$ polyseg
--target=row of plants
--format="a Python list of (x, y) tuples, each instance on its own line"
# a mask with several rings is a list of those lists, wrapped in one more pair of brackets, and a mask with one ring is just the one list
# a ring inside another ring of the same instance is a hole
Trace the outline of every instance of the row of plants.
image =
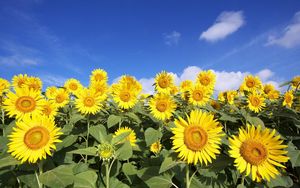
[(300, 75), (281, 85), (286, 89), (283, 93), (271, 84), (264, 84), (257, 76), (247, 75), (238, 89), (215, 93), (216, 76), (212, 70), (198, 72), (196, 80), (184, 80), (177, 86), (171, 73), (163, 71), (156, 75), (153, 94), (142, 93), (142, 85), (132, 76), (124, 75), (115, 83), (108, 85), (108, 74), (100, 68), (91, 72), (89, 85), (85, 87), (75, 78), (68, 79), (63, 86), (51, 86), (42, 91), (43, 85), (39, 78), (22, 74), (14, 76), (11, 81), (0, 78), (0, 99), (1, 121), (0, 152), (0, 187), (104, 187), (108, 188), (121, 187), (187, 187), (299, 187), (300, 175), (300, 90)]

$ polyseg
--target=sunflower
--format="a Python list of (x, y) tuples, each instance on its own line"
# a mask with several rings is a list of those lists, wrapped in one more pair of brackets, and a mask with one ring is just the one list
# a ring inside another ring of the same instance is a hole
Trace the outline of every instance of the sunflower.
[(185, 100), (188, 100), (188, 90), (190, 90), (193, 86), (193, 82), (190, 80), (185, 80), (183, 81), (182, 81), (180, 85), (179, 90), (181, 93), (181, 98)]
[(1, 97), (3, 93), (9, 91), (10, 84), (9, 81), (6, 80), (2, 78), (0, 78), (0, 97)]
[(169, 95), (165, 93), (158, 93), (152, 98), (151, 98), (149, 102), (150, 110), (151, 113), (156, 119), (163, 120), (163, 121), (171, 118), (172, 114), (175, 110), (177, 106), (173, 98)]
[(98, 154), (101, 159), (105, 161), (109, 161), (114, 155), (115, 154), (115, 150), (114, 146), (108, 143), (101, 143), (98, 147)]
[(40, 78), (36, 77), (28, 77), (24, 84), (24, 86), (28, 87), (29, 89), (33, 89), (35, 91), (41, 91), (42, 87), (42, 80), (41, 82)]
[(123, 75), (120, 79), (118, 83), (120, 85), (125, 88), (129, 90), (132, 90), (136, 92), (137, 94), (141, 92), (142, 90), (142, 86), (134, 77), (127, 75)]
[(136, 135), (135, 133), (131, 128), (127, 127), (122, 127), (120, 128), (116, 131), (115, 132), (113, 136), (114, 137), (115, 137), (124, 133), (129, 133), (129, 135), (125, 138), (126, 139), (120, 142), (125, 142), (127, 140), (130, 142), (131, 146), (136, 146)]
[(161, 150), (162, 149), (162, 145), (161, 145), (160, 141), (156, 141), (158, 142), (153, 142), (155, 143), (151, 144), (150, 149), (150, 151), (154, 153), (154, 154), (158, 154)]
[(274, 166), (285, 168), (285, 166), (279, 163), (283, 162), (287, 162), (289, 158), (286, 156), (287, 152), (282, 148), (286, 148), (289, 146), (281, 144), (284, 142), (280, 139), (280, 135), (275, 135), (276, 132), (275, 129), (271, 130), (267, 128), (262, 130), (260, 124), (257, 128), (252, 125), (247, 125), (247, 130), (240, 128), (238, 136), (232, 136), (229, 140), (230, 145), (229, 155), (235, 159), (235, 165), (240, 172), (241, 173), (245, 172), (248, 177), (251, 172), (252, 180), (255, 181), (260, 182), (263, 178), (270, 182), (270, 178), (275, 178), (276, 175), (280, 174), (278, 170)]
[(219, 102), (215, 100), (210, 100), (210, 105), (216, 110), (220, 110), (221, 108), (221, 106)]
[(259, 78), (256, 76), (251, 75), (247, 75), (244, 79), (243, 83), (242, 84), (245, 91), (249, 91), (251, 92), (262, 89), (262, 84)]
[(15, 88), (16, 92), (16, 93), (11, 92), (11, 91), (7, 93), (7, 98), (5, 98), (3, 104), (4, 104), (3, 108), (7, 111), (9, 116), (13, 117), (15, 114), (17, 119), (20, 119), (32, 116), (40, 116), (42, 113), (43, 106), (45, 102), (39, 91), (35, 91), (26, 87), (22, 87), (24, 88)]
[(27, 74), (18, 74), (20, 75), (15, 75), (12, 80), (12, 84), (15, 89), (18, 88), (22, 88), (25, 83), (29, 77), (28, 78)]
[(226, 97), (228, 104), (234, 105), (232, 104), (234, 104), (234, 100), (236, 97), (238, 93), (236, 92), (238, 91), (232, 90), (226, 92)]
[(274, 85), (270, 84), (265, 84), (263, 88), (264, 93), (268, 95), (271, 91), (275, 90), (275, 89)]
[(102, 106), (101, 101), (102, 103), (103, 99), (101, 96), (97, 95), (96, 91), (92, 89), (82, 89), (78, 94), (77, 99), (75, 99), (75, 105), (79, 112), (86, 115), (89, 114), (95, 114), (101, 110)]
[(118, 85), (118, 86), (113, 88), (113, 100), (118, 104), (119, 108), (125, 109), (129, 109), (133, 107), (134, 107), (138, 100), (137, 101), (137, 96), (135, 91), (134, 90), (130, 90)]
[(254, 93), (249, 94), (248, 99), (247, 97), (248, 107), (251, 111), (253, 111), (257, 113), (261, 111), (264, 106), (265, 108), (265, 97), (264, 99), (263, 95), (258, 94), (254, 92)]
[(299, 87), (300, 83), (300, 76), (295, 76), (292, 80), (291, 84), (292, 88), (296, 88)]
[(175, 120), (176, 127), (171, 129), (174, 135), (171, 139), (173, 140), (173, 145), (172, 149), (179, 153), (178, 156), (181, 159), (187, 162), (188, 164), (193, 163), (196, 165), (199, 161), (202, 165), (204, 161), (205, 165), (212, 163), (212, 159), (216, 159), (216, 154), (220, 154), (221, 137), (225, 134), (222, 131), (222, 126), (215, 120), (213, 115), (199, 110), (193, 110), (187, 118), (187, 121), (180, 117)]
[(54, 98), (54, 95), (58, 88), (54, 86), (50, 86), (52, 87), (47, 87), (45, 94), (48, 99), (53, 98)]
[(96, 94), (100, 96), (101, 96), (101, 97), (104, 101), (108, 96), (109, 87), (107, 83), (105, 82), (95, 82), (91, 83), (89, 87), (94, 90), (95, 90)]
[(291, 90), (289, 91), (287, 91), (284, 95), (283, 105), (282, 103), (283, 106), (287, 106), (291, 107), (293, 103), (294, 96), (293, 95), (293, 91)]
[(216, 76), (213, 72), (212, 70), (207, 70), (209, 71), (201, 71), (197, 76), (197, 83), (198, 83), (206, 88), (211, 91), (214, 89), (216, 81)]
[(218, 100), (221, 102), (225, 102), (226, 98), (225, 99), (226, 93), (227, 92), (219, 92), (218, 96)]
[(157, 92), (162, 93), (169, 93), (167, 94), (171, 93), (172, 87), (174, 84), (174, 80), (173, 76), (169, 73), (165, 72), (167, 71), (163, 71), (159, 73), (158, 73), (155, 78), (155, 88)]
[(64, 89), (62, 88), (58, 88), (50, 99), (51, 101), (52, 99), (57, 106), (59, 108), (63, 107), (68, 104), (69, 100), (69, 96), (68, 92)]
[(82, 88), (83, 87), (80, 82), (76, 79), (70, 78), (72, 79), (68, 79), (65, 83), (64, 86), (68, 92), (76, 95)]
[(58, 109), (56, 104), (52, 101), (46, 100), (43, 106), (42, 112), (43, 114), (44, 115), (51, 118), (54, 118), (57, 114)]
[(267, 96), (270, 101), (274, 101), (279, 98), (280, 92), (276, 90), (274, 90), (270, 91), (267, 95)]
[(209, 101), (209, 98), (211, 94), (209, 90), (203, 86), (198, 84), (197, 84), (191, 88), (190, 89), (188, 92), (189, 96), (189, 103), (194, 104), (192, 105), (203, 106)]
[(102, 69), (96, 69), (94, 70), (93, 70), (90, 76), (90, 82), (92, 83), (96, 81), (97, 82), (107, 82), (108, 79), (107, 72)]
[(37, 116), (39, 117), (32, 118), (26, 117), (21, 120), (16, 122), (17, 126), (13, 128), (13, 132), (8, 137), (10, 141), (8, 144), (8, 152), (14, 157), (19, 160), (23, 163), (27, 161), (31, 163), (35, 163), (39, 160), (46, 159), (46, 154), (51, 155), (51, 151), (56, 149), (55, 143), (62, 141), (58, 138), (62, 133), (59, 128), (55, 126), (55, 122), (52, 118), (48, 118), (45, 116)]

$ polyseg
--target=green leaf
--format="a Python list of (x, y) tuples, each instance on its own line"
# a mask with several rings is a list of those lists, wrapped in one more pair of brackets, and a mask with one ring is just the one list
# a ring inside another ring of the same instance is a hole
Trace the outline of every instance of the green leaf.
[(135, 166), (131, 163), (124, 163), (122, 167), (122, 172), (123, 170), (124, 174), (129, 175), (133, 175), (137, 174), (137, 171), (136, 166)]
[(165, 158), (161, 165), (159, 170), (159, 174), (160, 174), (174, 167), (181, 162), (176, 161), (177, 158), (175, 153), (171, 153), (168, 157), (165, 157)]
[(116, 152), (116, 155), (119, 160), (127, 160), (131, 157), (133, 153), (132, 148), (132, 146), (131, 146), (129, 141), (127, 141), (122, 145), (121, 146)]
[(62, 166), (58, 166), (58, 167), (46, 172), (41, 174), (39, 177), (40, 182), (47, 186), (52, 187), (56, 187), (60, 188), (61, 187), (65, 187), (74, 183), (74, 177), (72, 169), (73, 169), (73, 165), (60, 165)]
[(168, 173), (165, 173), (161, 175), (159, 175), (159, 166), (155, 166), (151, 167), (147, 167), (140, 170), (139, 170), (137, 174), (139, 178), (140, 178), (150, 187), (168, 188), (171, 187), (172, 183), (172, 179), (173, 175)]
[(294, 146), (291, 141), (288, 145), (288, 154), (287, 154), (290, 159), (290, 161), (293, 167), (299, 167), (300, 165), (300, 150), (297, 150), (295, 146)]
[(125, 132), (112, 138), (111, 144), (114, 144), (112, 145), (117, 144), (123, 143), (130, 134), (132, 132), (129, 131), (127, 132)]
[(123, 183), (116, 178), (110, 178), (110, 183), (109, 184), (111, 188), (129, 188), (129, 186)]
[(63, 139), (61, 140), (63, 141), (57, 144), (57, 151), (61, 150), (61, 149), (71, 146), (75, 141), (76, 143), (77, 137), (76, 135), (69, 135), (67, 136)]
[(150, 128), (147, 129), (144, 134), (145, 134), (146, 147), (147, 146), (149, 146), (155, 142), (156, 142), (161, 139), (162, 135), (161, 131), (156, 130), (150, 127)]
[(22, 182), (28, 186), (29, 187), (37, 188), (38, 186), (37, 178), (36, 178), (35, 174), (24, 174), (17, 177), (21, 180), (20, 181)]
[(262, 128), (266, 127), (264, 125), (264, 123), (260, 118), (256, 117), (247, 116), (246, 121), (250, 123), (252, 125), (256, 126), (261, 125)]
[(122, 118), (119, 116), (114, 115), (110, 115), (108, 118), (107, 123), (108, 128), (110, 128), (117, 124), (121, 122)]
[(108, 142), (107, 137), (107, 133), (106, 128), (102, 125), (96, 125), (98, 126), (94, 126), (90, 127), (90, 133), (99, 143)]
[(83, 172), (76, 175), (75, 176), (74, 183), (74, 187), (79, 188), (94, 188), (96, 187), (96, 183), (98, 176), (96, 172), (92, 170), (88, 170), (88, 171)]
[(70, 118), (70, 123), (73, 124), (74, 124), (83, 119), (85, 119), (85, 117), (80, 114), (76, 113), (77, 114), (72, 114)]
[(134, 113), (130, 112), (126, 114), (126, 116), (133, 120), (138, 124), (142, 123), (141, 122), (140, 118)]
[(224, 113), (221, 113), (221, 118), (220, 116), (219, 120), (224, 121), (228, 121), (236, 123), (237, 122), (237, 118), (236, 118), (232, 116), (230, 116)]
[(89, 147), (87, 148), (79, 149), (68, 152), (69, 153), (76, 154), (87, 155), (96, 156), (97, 150), (97, 148), (95, 147)]
[(7, 167), (5, 166), (10, 166), (20, 164), (20, 161), (17, 160), (10, 155), (9, 155), (1, 159), (0, 160), (0, 168)]
[(293, 185), (293, 181), (289, 176), (279, 175), (274, 179), (271, 179), (270, 183), (269, 181), (268, 183), (267, 181), (268, 187), (291, 187)]

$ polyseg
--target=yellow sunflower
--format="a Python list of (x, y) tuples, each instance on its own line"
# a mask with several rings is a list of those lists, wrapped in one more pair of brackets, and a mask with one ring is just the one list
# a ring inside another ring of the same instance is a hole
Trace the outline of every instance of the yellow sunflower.
[(270, 91), (267, 95), (267, 96), (270, 101), (274, 101), (279, 98), (280, 92), (276, 90), (274, 90)]
[(229, 138), (230, 148), (229, 153), (231, 157), (235, 158), (234, 164), (241, 173), (245, 172), (247, 177), (251, 174), (253, 182), (254, 181), (260, 182), (263, 179), (270, 181), (270, 178), (274, 178), (280, 173), (275, 167), (280, 167), (285, 168), (285, 166), (279, 163), (286, 162), (290, 159), (286, 156), (287, 153), (288, 152), (282, 149), (289, 147), (282, 144), (283, 140), (280, 139), (280, 135), (275, 136), (276, 132), (275, 129), (271, 130), (266, 128), (267, 129), (262, 130), (260, 125), (256, 128), (252, 125), (247, 125), (247, 130), (240, 128), (238, 136), (232, 136), (232, 138)]
[(177, 106), (173, 98), (169, 95), (165, 93), (158, 93), (152, 98), (151, 98), (149, 102), (150, 110), (151, 113), (156, 119), (163, 120), (163, 121), (171, 118), (172, 114), (173, 113), (174, 113)]
[(248, 99), (247, 97), (248, 107), (251, 111), (253, 111), (257, 113), (261, 111), (266, 104), (265, 103), (265, 97), (264, 99), (263, 95), (258, 94), (254, 92), (254, 93), (249, 94)]
[(153, 142), (155, 143), (151, 144), (150, 149), (150, 151), (154, 153), (154, 154), (158, 154), (161, 150), (162, 149), (162, 145), (161, 145), (160, 141), (156, 141), (158, 142)]
[(234, 105), (232, 104), (234, 104), (234, 100), (236, 97), (238, 93), (236, 92), (238, 91), (232, 90), (226, 92), (226, 97), (228, 104)]
[(40, 78), (36, 77), (28, 77), (24, 84), (24, 86), (28, 87), (29, 89), (33, 89), (35, 91), (41, 91), (42, 87), (42, 80), (41, 82)]
[(287, 106), (291, 107), (292, 106), (294, 97), (293, 92), (291, 89), (290, 91), (287, 91), (284, 95), (283, 105), (282, 103), (283, 106)]
[(59, 137), (62, 133), (59, 128), (55, 126), (55, 122), (52, 118), (48, 118), (45, 116), (37, 116), (39, 117), (31, 118), (27, 117), (22, 119), (21, 121), (17, 121), (16, 124), (17, 126), (13, 128), (13, 132), (8, 137), (10, 141), (8, 144), (8, 152), (14, 157), (19, 160), (23, 163), (27, 161), (30, 163), (35, 163), (39, 160), (46, 159), (47, 154), (50, 155), (52, 154), (52, 150), (56, 149), (55, 143), (60, 142)]
[(58, 88), (50, 99), (51, 101), (52, 99), (57, 106), (59, 108), (63, 107), (69, 103), (69, 96), (68, 92), (64, 89), (62, 88)]
[(202, 106), (206, 105), (207, 101), (208, 102), (211, 95), (210, 91), (202, 85), (196, 84), (188, 91), (189, 97), (189, 103), (194, 104), (192, 105)]
[(226, 95), (226, 92), (219, 92), (218, 96), (218, 100), (221, 102), (225, 102), (226, 98), (225, 99)]
[(173, 76), (169, 73), (165, 72), (167, 71), (163, 71), (159, 73), (158, 73), (155, 78), (155, 88), (157, 92), (162, 93), (166, 93), (170, 94), (172, 89), (172, 87), (174, 84), (174, 80)]
[(54, 98), (54, 95), (58, 88), (54, 86), (50, 86), (52, 87), (47, 87), (45, 94), (48, 99), (53, 98)]
[(134, 77), (127, 75), (123, 75), (120, 79), (118, 83), (120, 85), (125, 88), (129, 90), (132, 90), (136, 92), (137, 94), (141, 92), (142, 91), (142, 87), (141, 83), (138, 82)]
[(97, 69), (93, 70), (90, 76), (90, 81), (91, 83), (96, 81), (97, 82), (107, 82), (108, 78), (107, 73), (105, 70), (101, 69)]
[(193, 82), (190, 80), (184, 80), (186, 81), (182, 81), (180, 85), (179, 91), (181, 92), (181, 98), (185, 100), (188, 100), (189, 96), (188, 98), (188, 90), (190, 90), (193, 86)]
[(25, 83), (29, 77), (28, 78), (27, 74), (18, 74), (20, 75), (15, 75), (12, 80), (12, 84), (14, 88), (22, 88)]
[(136, 92), (134, 90), (130, 90), (125, 88), (121, 86), (118, 86), (113, 88), (113, 99), (117, 104), (119, 108), (125, 109), (129, 109), (135, 106), (136, 103), (138, 102)]
[(265, 84), (263, 88), (264, 93), (268, 95), (271, 91), (275, 90), (275, 89), (274, 85), (270, 84)]
[(86, 115), (89, 114), (95, 114), (100, 111), (102, 107), (102, 103), (103, 99), (101, 96), (97, 95), (96, 91), (92, 89), (82, 89), (78, 94), (77, 99), (75, 99), (75, 105), (79, 112)]
[(10, 84), (9, 81), (6, 80), (2, 78), (0, 78), (0, 97), (1, 97), (3, 93), (9, 91)]
[(210, 104), (214, 109), (219, 110), (221, 109), (221, 106), (219, 102), (215, 100), (210, 100)]
[(297, 88), (298, 87), (299, 89), (300, 81), (300, 76), (295, 76), (292, 80), (292, 85), (291, 83), (292, 88)]
[(35, 91), (26, 87), (22, 87), (24, 88), (15, 88), (16, 92), (16, 93), (11, 92), (11, 91), (7, 93), (7, 98), (5, 98), (3, 104), (4, 104), (3, 108), (7, 111), (9, 116), (12, 117), (15, 115), (17, 119), (21, 119), (30, 117), (31, 116), (40, 116), (42, 113), (43, 106), (45, 102), (39, 91)]
[(70, 78), (72, 79), (68, 79), (65, 83), (64, 86), (68, 92), (76, 95), (82, 88), (83, 87), (80, 82), (76, 79)]
[(212, 91), (214, 89), (216, 81), (216, 76), (212, 70), (207, 70), (209, 71), (201, 71), (197, 76), (197, 83), (203, 86), (209, 90)]
[(95, 91), (98, 96), (102, 96), (101, 97), (104, 101), (108, 96), (109, 87), (107, 83), (105, 82), (94, 82), (90, 84), (90, 88), (94, 90), (95, 90)]
[(54, 118), (57, 115), (58, 109), (57, 105), (52, 101), (46, 100), (43, 106), (42, 112), (43, 114), (44, 115), (50, 118)]
[(171, 129), (174, 135), (171, 139), (173, 140), (173, 145), (172, 149), (179, 153), (178, 156), (181, 159), (187, 162), (188, 164), (193, 163), (196, 165), (199, 162), (206, 165), (209, 163), (212, 163), (212, 159), (216, 159), (216, 155), (220, 153), (221, 137), (225, 134), (222, 131), (222, 126), (215, 120), (213, 115), (199, 110), (193, 110), (187, 118), (187, 121), (180, 117), (175, 120), (176, 127)]
[(258, 77), (256, 76), (251, 75), (247, 75), (244, 79), (243, 83), (242, 84), (245, 91), (249, 91), (251, 92), (255, 91), (263, 89), (262, 88), (262, 83)]
[(129, 135), (125, 138), (126, 139), (120, 142), (125, 142), (127, 140), (130, 142), (131, 146), (136, 146), (136, 134), (131, 128), (127, 127), (122, 127), (120, 128), (116, 131), (115, 132), (113, 136), (114, 137), (115, 137), (124, 133), (129, 133)]

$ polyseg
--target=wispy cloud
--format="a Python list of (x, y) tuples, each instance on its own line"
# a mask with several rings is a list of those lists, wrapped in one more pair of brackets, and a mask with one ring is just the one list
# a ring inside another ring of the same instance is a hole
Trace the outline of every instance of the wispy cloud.
[(300, 45), (300, 11), (296, 12), (291, 23), (287, 26), (286, 26), (282, 32), (283, 33), (279, 36), (270, 35), (266, 44), (267, 46), (270, 45), (278, 45), (287, 48), (292, 48), (297, 46)]
[(39, 76), (43, 82), (46, 86), (63, 86), (65, 81), (68, 79), (65, 77), (64, 77), (57, 75), (49, 74), (45, 74), (47, 75), (39, 75)]
[(199, 38), (199, 40), (205, 40), (210, 42), (214, 42), (225, 38), (231, 34), (235, 32), (241, 27), (243, 26), (245, 22), (244, 18), (243, 13), (242, 11), (235, 11), (237, 12), (231, 11), (225, 11), (220, 14), (213, 25), (209, 27), (206, 31), (202, 32)]
[(178, 44), (180, 40), (181, 36), (181, 33), (180, 33), (176, 31), (172, 31), (172, 32), (168, 34), (164, 34), (164, 41), (166, 45), (173, 46)]

